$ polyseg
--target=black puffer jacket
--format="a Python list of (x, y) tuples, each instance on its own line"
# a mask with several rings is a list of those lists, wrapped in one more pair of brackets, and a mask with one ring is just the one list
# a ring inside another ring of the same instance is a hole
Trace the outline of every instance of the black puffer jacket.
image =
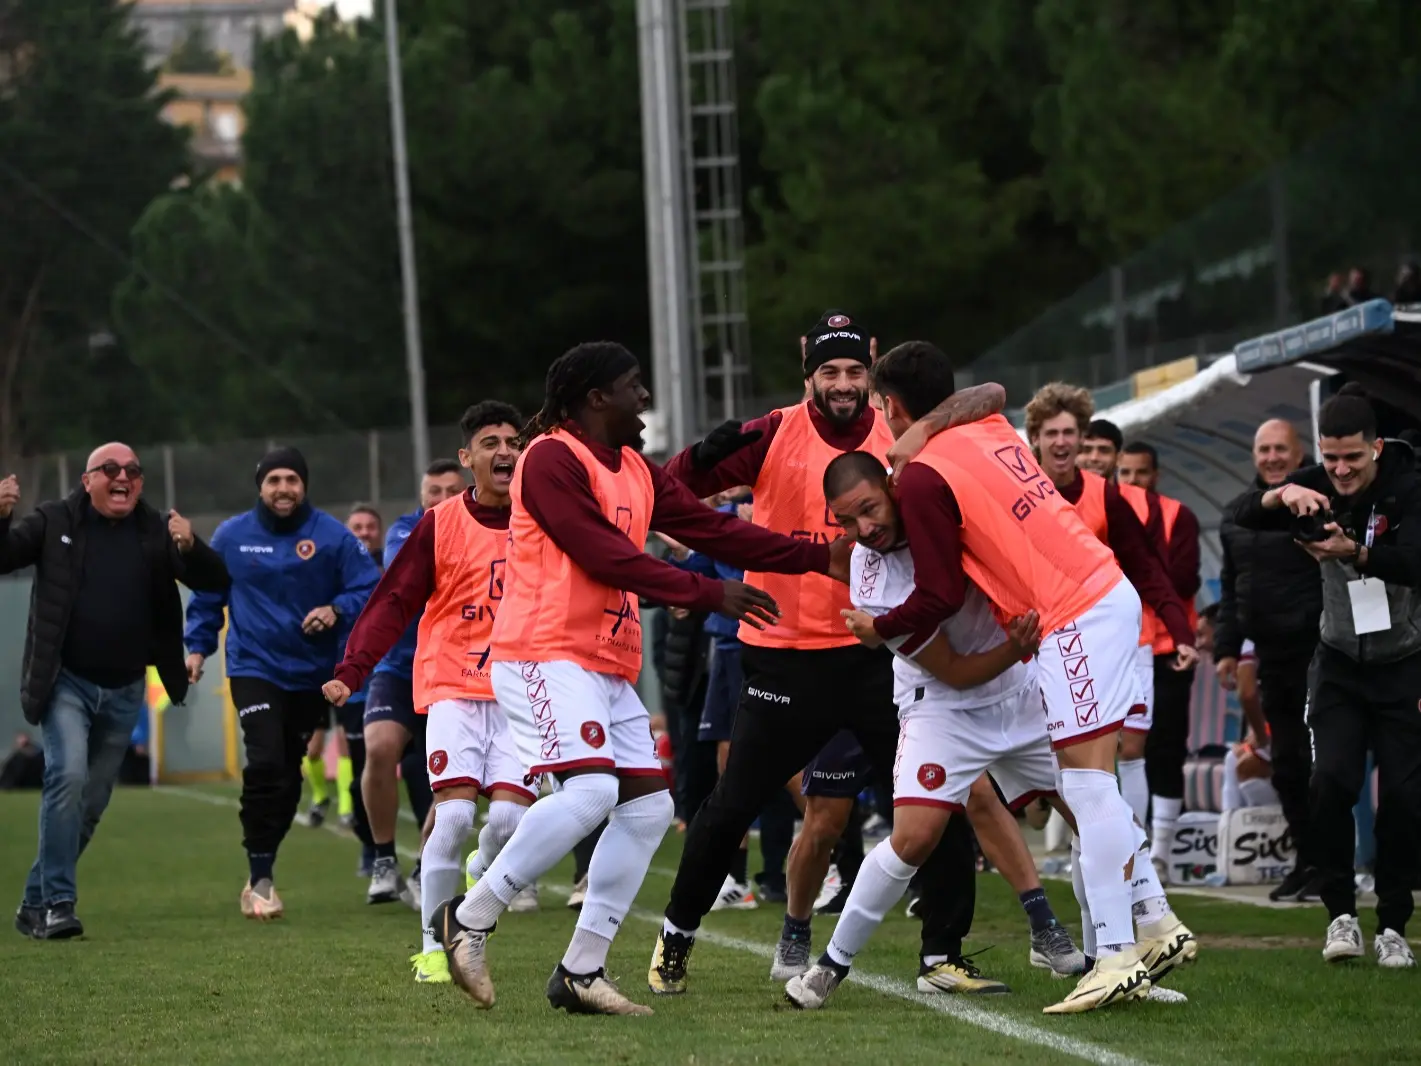
[(1316, 560), (1296, 544), (1286, 525), (1268, 530), (1244, 529), (1232, 517), (1244, 501), (1270, 486), (1256, 478), (1254, 487), (1239, 495), (1222, 509), (1220, 531), (1222, 552), (1221, 593), (1215, 639), (1214, 659), (1238, 656), (1244, 639), (1252, 640), (1262, 656), (1310, 656), (1317, 645), (1323, 604), (1320, 568)]
[[(89, 506), (87, 494), (79, 488), (63, 499), (46, 502), (22, 519), (0, 518), (0, 575), (31, 567), (36, 566), (22, 670), (21, 703), (26, 720), (35, 725), (42, 720), (61, 667), (61, 655), (73, 605), (83, 576), (85, 514)], [(168, 533), (166, 518), (140, 499), (135, 514), (152, 583), (151, 645), (148, 662), (156, 666), (171, 702), (181, 703), (189, 689), (182, 642), (183, 614), (176, 580), (197, 591), (225, 591), (231, 583), (223, 559), (198, 537), (187, 553), (179, 552)]]
[(664, 707), (667, 713), (683, 711), (696, 692), (707, 671), (711, 638), (704, 632), (705, 614), (692, 613), (683, 618), (668, 617), (662, 678)]

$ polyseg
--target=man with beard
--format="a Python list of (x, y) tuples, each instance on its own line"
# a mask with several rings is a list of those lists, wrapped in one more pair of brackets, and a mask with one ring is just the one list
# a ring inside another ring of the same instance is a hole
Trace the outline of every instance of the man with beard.
[(307, 503), (307, 464), (299, 450), (279, 447), (262, 458), (254, 476), (260, 499), (250, 511), (222, 522), (211, 543), (233, 577), (229, 592), (196, 592), (189, 603), (185, 638), (190, 682), (200, 679), (205, 659), (216, 653), (226, 607), (226, 671), (246, 750), (240, 812), (250, 876), (240, 895), (243, 915), (262, 921), (283, 917), (283, 905), (274, 888), (273, 869), (278, 849), (293, 821), (301, 796), (301, 764), (312, 732), (329, 717), (321, 686), (333, 673), (340, 650), (340, 633), (359, 613), (379, 580), (379, 571), (361, 542), (336, 518)]
[[(862, 647), (844, 625), (839, 612), (850, 607), (847, 589), (823, 577), (746, 574), (746, 580), (765, 589), (781, 607), (780, 624), (768, 631), (742, 625), (744, 687), (724, 772), (687, 831), (683, 854), (647, 979), (654, 993), (667, 995), (685, 992), (687, 962), (701, 918), (710, 910), (747, 829), (775, 792), (843, 729), (850, 732), (876, 767), (892, 767), (898, 738), (890, 653)], [(846, 314), (831, 309), (806, 334), (801, 354), (810, 399), (745, 424), (727, 423), (671, 460), (666, 469), (702, 498), (735, 485), (752, 485), (755, 499), (754, 524), (801, 539), (827, 543), (843, 535), (821, 492), (825, 468), (840, 454), (861, 450), (883, 457), (893, 443), (887, 424), (867, 400), (874, 345), (867, 331)], [(951, 824), (923, 870), (923, 960), (918, 983), (923, 991), (1002, 991), (1004, 986), (984, 978), (962, 954), (961, 941), (970, 926), (975, 900), (975, 860), (965, 819)], [(816, 833), (812, 857), (800, 846), (792, 856), (787, 913), (771, 974), (784, 981), (810, 968), (810, 920), (814, 894), (827, 869), (834, 835)], [(999, 386), (985, 385), (959, 394), (957, 416), (966, 422), (1000, 410), (1006, 398)], [(830, 798), (831, 812), (846, 821), (853, 800)], [(810, 795), (805, 816), (811, 826), (824, 800)]]

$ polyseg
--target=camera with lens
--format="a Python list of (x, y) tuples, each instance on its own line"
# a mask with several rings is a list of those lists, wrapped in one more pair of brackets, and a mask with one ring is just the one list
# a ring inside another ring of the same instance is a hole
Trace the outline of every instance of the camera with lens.
[(1333, 533), (1324, 527), (1336, 521), (1333, 513), (1328, 510), (1306, 515), (1295, 515), (1292, 520), (1291, 531), (1296, 540), (1308, 543), (1314, 543), (1327, 540)]

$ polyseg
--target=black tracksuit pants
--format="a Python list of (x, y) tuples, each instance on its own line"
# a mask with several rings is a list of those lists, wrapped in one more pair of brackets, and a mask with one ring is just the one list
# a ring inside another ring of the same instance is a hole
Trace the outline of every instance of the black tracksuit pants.
[(1290, 835), (1293, 840), (1298, 868), (1314, 866), (1311, 844), (1309, 788), (1313, 770), (1312, 744), (1306, 719), (1310, 670), (1313, 650), (1300, 653), (1258, 652), (1258, 680), (1261, 705), (1269, 729), (1272, 761), (1272, 783), (1278, 794)]
[(1378, 926), (1404, 935), (1414, 907), (1412, 894), (1421, 858), (1421, 653), (1397, 662), (1383, 664), (1359, 663), (1325, 646), (1319, 648), (1313, 667), (1313, 684), (1307, 714), (1315, 759), (1310, 794), (1312, 853), (1320, 878), (1319, 891), (1330, 918), (1357, 913), (1354, 883), (1355, 820), (1352, 811), (1363, 786), (1369, 749), (1375, 755), (1380, 792), (1375, 821), (1377, 852), (1375, 867)]
[[(838, 730), (848, 729), (857, 737), (871, 763), (882, 769), (894, 766), (899, 728), (892, 697), (892, 662), (890, 652), (857, 646), (810, 651), (759, 648), (747, 645), (743, 652), (745, 683), (733, 730), (728, 764), (718, 783), (689, 826), (666, 918), (680, 929), (696, 930), (714, 901), (744, 835), (775, 792), (806, 765)], [(952, 818), (940, 844), (920, 874), (923, 955), (957, 955), (970, 928), (975, 905), (975, 867), (970, 830), (966, 818)]]
[(1194, 669), (1179, 671), (1173, 668), (1176, 656), (1171, 654), (1155, 656), (1153, 673), (1154, 693), (1153, 721), (1145, 741), (1145, 765), (1148, 787), (1151, 795), (1172, 799), (1184, 799), (1183, 767), (1187, 758)]
[(235, 677), (230, 679), (230, 693), (238, 715), (246, 753), (240, 803), (240, 817), (244, 834), (243, 846), (249, 853), (274, 855), (291, 826), (299, 806), (302, 789), (302, 764), (311, 735), (329, 722), (329, 706), (320, 690), (289, 692), (262, 678)]

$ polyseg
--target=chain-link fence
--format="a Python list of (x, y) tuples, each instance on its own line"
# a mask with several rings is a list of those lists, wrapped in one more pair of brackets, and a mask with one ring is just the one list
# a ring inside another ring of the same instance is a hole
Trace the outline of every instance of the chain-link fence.
[[(373, 504), (388, 519), (415, 507), (417, 492), (411, 431), (404, 427), (334, 434), (240, 439), (207, 443), (135, 444), (145, 474), (144, 497), (159, 509), (175, 508), (196, 522), (199, 533), (208, 534), (221, 519), (251, 507), (256, 495), (254, 474), (261, 455), (276, 445), (296, 447), (306, 457), (309, 471), (308, 493), (313, 504), (342, 516), (356, 502)], [(66, 494), (78, 485), (88, 451), (69, 451), (22, 459), (16, 466), (26, 507)], [(454, 457), (462, 443), (457, 424), (430, 427), (431, 454), (435, 457)], [(799, 394), (778, 393), (758, 397), (750, 409), (757, 413), (797, 401)]]
[(1421, 126), (1421, 82), (1415, 82), (1168, 234), (1137, 255), (1104, 274), (994, 348), (971, 366), (975, 379), (1002, 381), (1013, 404), (1020, 403), (1045, 381), (1061, 378), (1092, 387), (1118, 381), (1137, 371), (1188, 356), (1225, 352), (1240, 340), (1323, 313), (1323, 289), (1329, 275), (1357, 266), (1369, 269), (1376, 294), (1389, 298), (1398, 262), (1421, 246), (1421, 142), (1409, 132)]

